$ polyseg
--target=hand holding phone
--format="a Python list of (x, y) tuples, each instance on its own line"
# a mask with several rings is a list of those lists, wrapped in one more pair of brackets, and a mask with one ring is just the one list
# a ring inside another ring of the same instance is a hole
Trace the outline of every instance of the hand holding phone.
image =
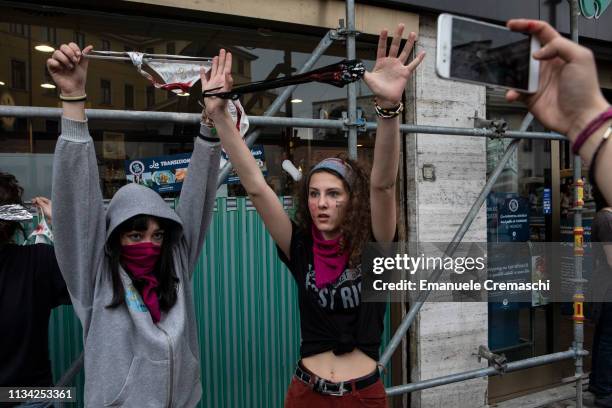
[(535, 93), (538, 87), (539, 75), (539, 61), (533, 57), (533, 53), (540, 49), (540, 43), (535, 36), (509, 30), (508, 28), (448, 14), (441, 14), (438, 19), (438, 30), (436, 64), (436, 71), (439, 77), (473, 83), (478, 83), (501, 88), (518, 89), (524, 92)]
[(522, 100), (538, 120), (547, 128), (567, 136), (573, 142), (579, 132), (592, 120), (609, 106), (602, 94), (598, 80), (597, 70), (593, 53), (588, 49), (565, 38), (546, 22), (535, 20), (518, 19), (508, 21), (508, 27), (513, 30), (530, 33), (542, 43), (542, 49), (535, 53), (535, 58), (540, 61), (540, 85), (535, 94), (524, 94), (511, 89), (505, 96), (508, 101)]

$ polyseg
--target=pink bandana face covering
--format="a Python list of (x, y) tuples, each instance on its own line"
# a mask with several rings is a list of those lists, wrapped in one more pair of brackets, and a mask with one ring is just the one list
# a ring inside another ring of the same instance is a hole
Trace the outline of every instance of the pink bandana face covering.
[(129, 245), (123, 245), (121, 251), (121, 264), (135, 279), (145, 283), (142, 289), (141, 294), (142, 299), (149, 310), (154, 323), (158, 323), (161, 317), (161, 313), (156, 289), (159, 283), (153, 272), (161, 253), (161, 246), (148, 242)]

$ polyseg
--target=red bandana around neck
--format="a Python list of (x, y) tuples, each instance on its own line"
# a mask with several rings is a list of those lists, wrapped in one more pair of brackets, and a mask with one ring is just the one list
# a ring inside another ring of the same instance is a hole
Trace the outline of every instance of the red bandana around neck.
[(325, 240), (320, 230), (319, 231), (313, 224), (311, 230), (313, 241), (314, 267), (315, 273), (315, 283), (317, 288), (321, 288), (336, 280), (342, 273), (346, 267), (349, 257), (348, 251), (341, 252), (340, 245), (341, 235), (334, 239), (330, 240)]

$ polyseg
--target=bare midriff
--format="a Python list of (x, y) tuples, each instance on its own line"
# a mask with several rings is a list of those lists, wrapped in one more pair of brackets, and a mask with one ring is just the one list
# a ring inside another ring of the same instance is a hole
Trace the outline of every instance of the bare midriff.
[(310, 371), (319, 377), (329, 381), (336, 382), (351, 380), (371, 374), (377, 366), (375, 361), (360, 350), (354, 349), (352, 352), (340, 355), (336, 355), (331, 351), (325, 352), (311, 356), (302, 359), (302, 364)]

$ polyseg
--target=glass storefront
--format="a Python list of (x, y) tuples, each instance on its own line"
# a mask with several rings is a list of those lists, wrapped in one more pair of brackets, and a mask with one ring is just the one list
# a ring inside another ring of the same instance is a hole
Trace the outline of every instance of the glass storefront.
[[(45, 69), (45, 61), (50, 55), (47, 51), (71, 40), (82, 46), (91, 44), (98, 50), (126, 51), (211, 57), (222, 47), (232, 51), (234, 59), (233, 74), (235, 84), (283, 76), (298, 71), (326, 31), (322, 29), (309, 33), (240, 27), (199, 24), (168, 20), (151, 22), (145, 17), (127, 19), (118, 15), (105, 15), (102, 19), (91, 13), (58, 11), (41, 12), (35, 8), (0, 8), (0, 100), (3, 105), (58, 107), (58, 92)], [(191, 152), (198, 127), (171, 123), (157, 123), (91, 120), (89, 126), (95, 145), (104, 197), (109, 198), (126, 182), (125, 161), (129, 160)], [(91, 60), (89, 66), (87, 86), (87, 108), (200, 113), (201, 108), (198, 104), (200, 85), (196, 84), (189, 95), (181, 96), (154, 88), (130, 62)], [(59, 120), (2, 118), (0, 125), (0, 159), (2, 171), (14, 173), (25, 188), (25, 198), (50, 194), (52, 155), (59, 130)], [(264, 128), (256, 144), (262, 148), (267, 181), (280, 196), (293, 193), (293, 180), (281, 167), (283, 159), (290, 159), (300, 169), (304, 170), (322, 157), (346, 151), (347, 141), (344, 132), (297, 128)], [(315, 83), (299, 86), (278, 115), (289, 117), (340, 119), (346, 108), (346, 89)], [(248, 115), (262, 115), (282, 89), (246, 95), (241, 101)], [(375, 121), (370, 90), (361, 82), (357, 86), (358, 106), (366, 120)], [(375, 37), (359, 36), (357, 54), (371, 70), (376, 47)], [(358, 141), (358, 158), (370, 165), (374, 139), (371, 133), (360, 133)], [(346, 52), (344, 42), (336, 42), (317, 63), (315, 68), (336, 62), (344, 58)], [(238, 183), (219, 190), (220, 195), (245, 195)]]

